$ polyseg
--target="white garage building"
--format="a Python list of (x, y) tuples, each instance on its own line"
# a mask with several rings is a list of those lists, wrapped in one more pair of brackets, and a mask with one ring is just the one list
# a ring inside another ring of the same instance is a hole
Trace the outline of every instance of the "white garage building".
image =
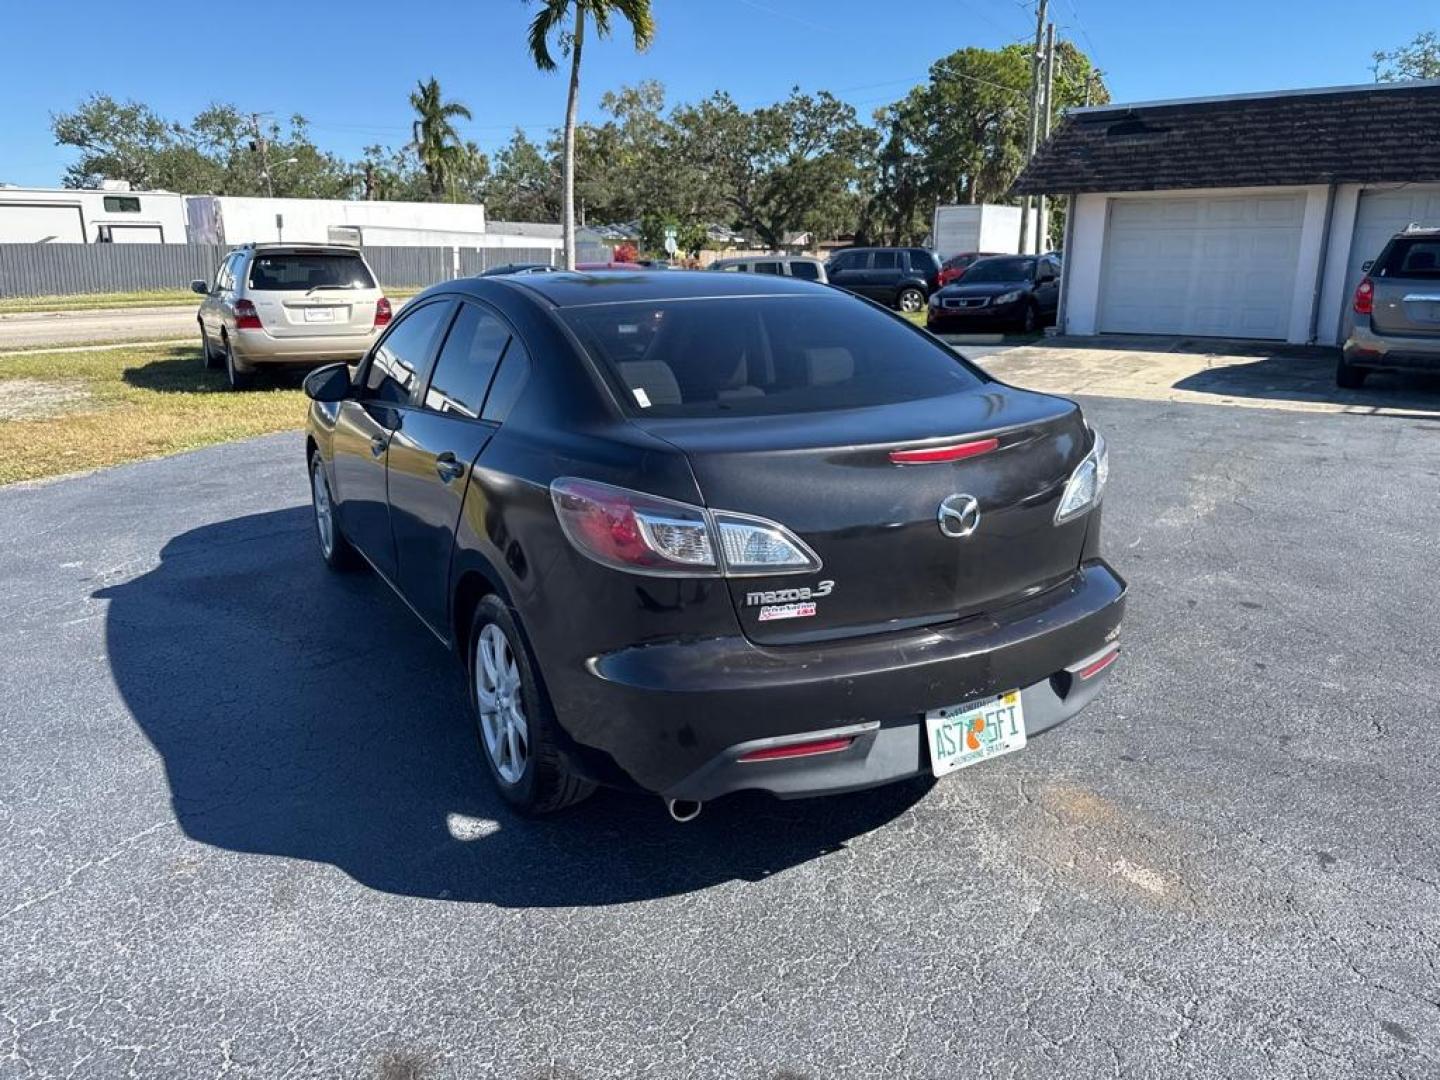
[(1440, 81), (1292, 91), (1072, 110), (1020, 177), (1012, 193), (1069, 196), (1060, 326), (1068, 335), (1153, 334), (1281, 340), (1297, 344), (1343, 342), (1351, 298), (1365, 262), (1374, 259), (1388, 237), (1412, 223), (1440, 226)]

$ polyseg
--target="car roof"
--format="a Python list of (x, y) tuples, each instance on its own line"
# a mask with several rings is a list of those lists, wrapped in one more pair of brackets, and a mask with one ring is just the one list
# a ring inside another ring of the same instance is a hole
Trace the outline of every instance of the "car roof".
[(814, 294), (816, 284), (780, 276), (720, 275), (694, 271), (558, 272), (514, 278), (492, 277), (485, 281), (537, 294), (558, 308), (608, 303), (715, 298), (721, 297)]

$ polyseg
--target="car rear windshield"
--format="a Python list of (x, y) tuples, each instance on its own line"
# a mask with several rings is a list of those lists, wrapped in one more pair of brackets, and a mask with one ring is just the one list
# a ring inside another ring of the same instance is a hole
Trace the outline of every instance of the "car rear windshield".
[(1440, 279), (1440, 238), (1399, 238), (1391, 242), (1373, 272), (1376, 276), (1408, 278)]
[(966, 273), (964, 277), (965, 284), (984, 283), (1005, 283), (1030, 281), (1034, 273), (1035, 263), (1033, 259), (1025, 258), (994, 258), (977, 260)]
[(980, 386), (982, 378), (942, 344), (896, 318), (853, 298), (822, 296), (738, 297), (608, 304), (573, 308), (560, 312), (632, 413), (645, 416), (700, 417), (788, 414), (874, 406), (954, 394)]
[(277, 253), (273, 254), (257, 254), (252, 263), (249, 280), (250, 289), (265, 291), (306, 291), (314, 289), (374, 289), (375, 282), (362, 259), (357, 255), (322, 253)]

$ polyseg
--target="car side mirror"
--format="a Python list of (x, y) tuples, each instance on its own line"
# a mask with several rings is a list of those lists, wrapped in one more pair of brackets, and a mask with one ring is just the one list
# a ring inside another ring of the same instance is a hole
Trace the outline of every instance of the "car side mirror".
[(354, 393), (350, 368), (345, 362), (337, 362), (318, 368), (307, 375), (302, 383), (304, 392), (310, 399), (318, 402), (333, 403), (347, 400)]
[(200, 279), (191, 280), (190, 286), (191, 292), (201, 295), (208, 295), (210, 291), (210, 287), (207, 281)]
[(1362, 273), (1369, 273), (1375, 264), (1375, 260), (1368, 260), (1362, 263)]

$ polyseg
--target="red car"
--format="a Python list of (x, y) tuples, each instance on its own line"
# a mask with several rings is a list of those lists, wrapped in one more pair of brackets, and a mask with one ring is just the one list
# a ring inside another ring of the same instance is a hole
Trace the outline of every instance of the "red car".
[(942, 287), (960, 279), (968, 268), (976, 261), (997, 253), (969, 252), (954, 255), (943, 262), (939, 277), (939, 285)]

